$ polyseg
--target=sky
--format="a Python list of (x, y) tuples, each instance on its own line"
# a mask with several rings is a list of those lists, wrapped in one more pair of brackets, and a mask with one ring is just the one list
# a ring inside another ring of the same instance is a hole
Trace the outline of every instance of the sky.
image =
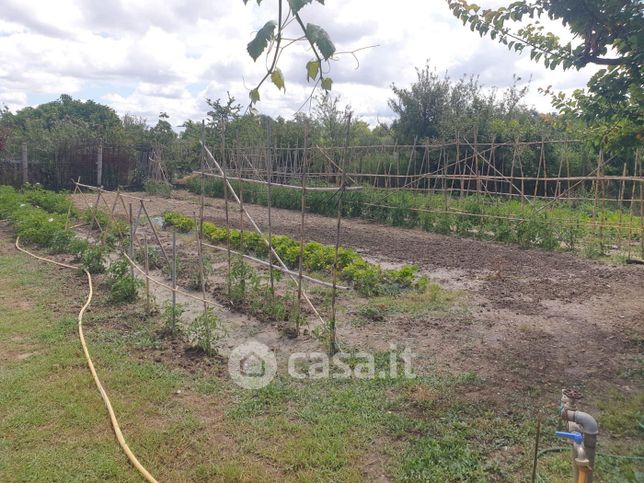
[[(160, 112), (166, 112), (175, 127), (187, 119), (203, 120), (208, 109), (205, 99), (225, 99), (227, 91), (246, 107), (249, 93), (266, 71), (265, 58), (253, 62), (245, 47), (262, 25), (277, 16), (277, 0), (264, 0), (259, 6), (252, 0), (246, 5), (239, 0), (0, 0), (0, 104), (13, 110), (55, 100), (63, 93), (109, 105), (120, 115), (128, 114), (145, 118), (154, 125)], [(531, 86), (526, 103), (544, 112), (551, 111), (548, 100), (536, 90), (549, 85), (565, 93), (584, 86), (594, 71), (550, 71), (530, 60), (527, 50), (522, 56), (490, 39), (481, 37), (452, 16), (445, 0), (326, 0), (324, 6), (314, 2), (299, 11), (304, 21), (320, 25), (328, 31), (339, 52), (359, 51), (340, 55), (328, 67), (328, 75), (334, 80), (333, 93), (341, 97), (341, 105), (350, 104), (357, 116), (373, 125), (394, 119), (386, 101), (392, 97), (391, 84), (405, 88), (417, 78), (415, 69), (428, 63), (440, 73), (447, 71), (452, 78), (473, 74), (485, 85), (502, 89), (511, 85), (515, 74)], [(283, 53), (279, 64), (285, 76), (286, 92), (269, 83), (263, 84), (258, 111), (273, 116), (292, 117), (311, 94), (312, 85), (306, 81), (305, 63), (313, 57), (304, 45), (294, 44)], [(484, 7), (495, 7), (503, 3), (497, 0), (478, 1)]]

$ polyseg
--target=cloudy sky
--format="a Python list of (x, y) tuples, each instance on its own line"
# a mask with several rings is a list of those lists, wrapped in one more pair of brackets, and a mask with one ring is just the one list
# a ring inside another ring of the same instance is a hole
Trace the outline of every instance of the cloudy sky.
[[(62, 93), (111, 105), (120, 115), (127, 113), (144, 117), (154, 124), (160, 111), (167, 112), (176, 126), (186, 119), (201, 120), (207, 109), (204, 98), (224, 98), (227, 90), (243, 104), (248, 102), (248, 92), (264, 74), (265, 62), (261, 57), (255, 64), (246, 52), (246, 45), (265, 22), (276, 17), (277, 0), (264, 0), (260, 7), (252, 0), (246, 5), (240, 0), (0, 0), (0, 103), (15, 109), (56, 99)], [(543, 111), (549, 110), (548, 102), (536, 89), (552, 84), (555, 89), (567, 91), (584, 86), (592, 71), (550, 71), (530, 61), (528, 53), (519, 55), (488, 39), (482, 39), (454, 18), (444, 0), (326, 0), (326, 7), (315, 3), (300, 11), (304, 21), (319, 24), (328, 31), (340, 52), (378, 45), (357, 53), (359, 68), (351, 55), (341, 55), (330, 67), (335, 91), (362, 118), (371, 123), (391, 120), (392, 114), (387, 106), (391, 83), (404, 87), (415, 79), (415, 67), (424, 65), (427, 59), (440, 72), (448, 70), (451, 77), (475, 73), (485, 85), (503, 88), (511, 84), (513, 73), (530, 82), (531, 92), (527, 102)], [(265, 84), (261, 91), (260, 112), (291, 117), (309, 95), (311, 86), (306, 83), (305, 64), (312, 54), (303, 47), (296, 46), (286, 51), (280, 62), (286, 81), (286, 93), (278, 91), (273, 85)], [(499, 0), (480, 0), (482, 6), (499, 6)]]

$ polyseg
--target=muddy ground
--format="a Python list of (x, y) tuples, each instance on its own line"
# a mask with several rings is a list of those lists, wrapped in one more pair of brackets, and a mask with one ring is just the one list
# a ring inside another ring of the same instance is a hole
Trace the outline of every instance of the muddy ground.
[[(557, 399), (560, 388), (572, 386), (591, 393), (613, 387), (628, 391), (642, 391), (641, 380), (633, 376), (641, 370), (644, 335), (644, 266), (616, 266), (581, 258), (572, 254), (548, 252), (388, 226), (354, 219), (342, 219), (341, 245), (354, 248), (365, 257), (385, 265), (415, 264), (435, 282), (447, 289), (459, 291), (463, 315), (432, 313), (391, 317), (382, 322), (356, 326), (340, 319), (339, 338), (352, 347), (369, 350), (387, 350), (391, 342), (400, 347), (410, 347), (416, 355), (420, 369), (456, 372), (474, 371), (487, 383), (478, 387), (476, 396), (502, 400), (510, 393)], [(252, 318), (235, 314), (231, 318), (228, 346), (241, 339), (252, 336), (264, 341), (277, 350), (321, 350), (321, 343), (310, 335), (289, 341), (273, 327), (267, 327)], [(198, 211), (199, 197), (184, 191), (175, 191), (172, 200), (133, 192), (148, 201), (145, 206), (153, 218), (169, 209), (190, 215)], [(332, 244), (334, 240), (336, 219), (307, 214), (305, 230), (306, 240)], [(272, 209), (273, 233), (299, 238), (300, 212)], [(205, 219), (220, 225), (225, 223), (224, 200), (206, 198)], [(267, 229), (267, 208), (255, 205), (246, 205), (247, 210), (262, 229)], [(74, 195), (78, 208), (85, 208), (96, 199), (94, 195)], [(354, 296), (345, 293), (341, 299), (347, 318), (356, 300)], [(233, 226), (239, 227), (239, 213), (230, 216)], [(108, 193), (105, 207), (113, 204), (113, 197)], [(164, 244), (168, 247), (169, 237), (164, 233)]]

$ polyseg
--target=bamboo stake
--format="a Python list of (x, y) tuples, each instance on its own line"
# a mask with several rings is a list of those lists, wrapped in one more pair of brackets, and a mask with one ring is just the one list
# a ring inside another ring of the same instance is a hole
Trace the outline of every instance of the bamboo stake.
[(413, 145), (412, 150), (409, 157), (408, 164), (406, 172), (406, 174), (404, 182), (405, 186), (407, 184), (411, 166), (415, 156), (416, 144), (417, 144), (418, 136), (415, 136)]
[[(307, 121), (305, 126), (304, 137), (304, 148), (301, 173), (301, 212), (300, 235), (300, 250), (298, 268), (298, 298), (298, 315), (301, 314), (303, 267), (304, 249), (305, 210), (306, 180), (306, 175), (308, 159), (308, 152), (307, 148), (308, 138), (308, 132), (309, 126)], [(296, 320), (296, 333), (299, 334), (300, 318), (299, 315)]]
[(145, 256), (144, 260), (145, 278), (145, 291), (146, 303), (145, 305), (146, 315), (150, 315), (151, 311), (150, 295), (149, 266), (149, 255), (148, 250), (149, 252), (147, 233), (144, 237), (144, 244)]
[(272, 294), (274, 297), (274, 284), (273, 263), (272, 250), (273, 252), (272, 235), (272, 216), (271, 218), (272, 206), (271, 194), (272, 164), (271, 139), (271, 128), (269, 122), (268, 127), (268, 144), (266, 158), (267, 180), (267, 204), (268, 226), (268, 238), (269, 248), (268, 252), (269, 258), (269, 275), (271, 296)]
[[(342, 158), (342, 164), (340, 184), (340, 191), (338, 195), (336, 234), (334, 257), (333, 276), (333, 283), (331, 307), (331, 315), (329, 331), (329, 354), (333, 355), (337, 352), (336, 323), (336, 309), (337, 287), (338, 257), (340, 241), (340, 234), (342, 214), (342, 203), (344, 194), (345, 180), (345, 169), (347, 152), (345, 151)], [(345, 145), (348, 146), (352, 113), (348, 112)]]
[[(640, 195), (640, 214), (639, 212), (640, 220), (640, 257), (644, 259), (644, 184), (640, 183), (639, 187)], [(642, 162), (640, 156), (640, 149), (638, 148), (636, 152), (636, 156), (638, 160), (639, 172), (641, 178), (642, 175)]]
[(513, 145), (512, 156), (511, 166), (510, 179), (509, 187), (508, 192), (509, 190), (509, 194), (508, 198), (512, 198), (511, 197), (513, 193), (514, 183), (514, 174), (517, 151), (517, 149), (516, 142), (519, 140), (515, 139), (515, 144)]
[[(200, 224), (198, 230), (201, 232), (203, 228), (203, 220), (205, 200), (205, 178), (202, 173), (200, 181), (200, 217), (199, 215)], [(205, 123), (202, 119), (201, 136), (201, 140), (202, 140), (200, 153), (200, 157), (201, 171), (204, 172), (204, 164), (205, 156), (203, 148), (205, 144)]]
[[(206, 295), (206, 286), (204, 264), (203, 252), (202, 245), (202, 234), (200, 228), (198, 227), (203, 226), (203, 218), (199, 224), (198, 222), (196, 213), (192, 213), (195, 221), (195, 232), (199, 264), (200, 278), (200, 283), (202, 295), (204, 302), (203, 306), (205, 315), (207, 309), (207, 305), (205, 301)], [(210, 335), (209, 331), (210, 327), (210, 324), (205, 324), (208, 332), (207, 337), (210, 341)]]
[(547, 177), (548, 179), (547, 170), (547, 162), (545, 154), (545, 149), (544, 140), (542, 136), (541, 152), (541, 156), (543, 160), (543, 171), (544, 181), (543, 179), (544, 187), (544, 195), (547, 196), (548, 192)]
[(535, 483), (536, 481), (537, 470), (538, 458), (538, 451), (540, 439), (541, 427), (541, 421), (538, 417), (537, 421), (534, 450), (533, 457), (533, 466), (532, 470), (531, 483)]
[(600, 170), (603, 156), (603, 151), (601, 147), (599, 153), (597, 160), (596, 176), (593, 183), (594, 189), (594, 201), (592, 213), (593, 232), (596, 237), (597, 230), (596, 217), (599, 206), (599, 183), (598, 178), (600, 174)]
[(232, 261), (231, 258), (231, 241), (230, 237), (231, 231), (229, 215), (229, 194), (228, 181), (225, 174), (224, 170), (224, 187), (225, 209), (226, 238), (227, 267), (227, 295), (230, 299), (232, 289), (231, 284), (232, 283), (231, 278)]
[(141, 206), (150, 227), (157, 243), (166, 262), (169, 268), (171, 267), (170, 259), (167, 254), (160, 239), (156, 229), (146, 208), (144, 203), (142, 203)]
[[(623, 200), (625, 188), (625, 183), (623, 180), (620, 185), (618, 196), (619, 220), (621, 226), (623, 219)], [(620, 228), (618, 231), (619, 235), (618, 240), (618, 248), (621, 252), (623, 245), (623, 241), (622, 232)], [(623, 176), (625, 177), (627, 173), (627, 165), (625, 161), (623, 164)]]
[(172, 334), (176, 334), (176, 304), (177, 282), (176, 245), (176, 228), (173, 227), (172, 234), (172, 269), (171, 273), (172, 287), (172, 305), (171, 330)]
[[(130, 233), (130, 237), (128, 249), (128, 254), (130, 258), (133, 258), (134, 236), (134, 227), (132, 211), (132, 203), (129, 203), (129, 215)], [(133, 277), (134, 275), (134, 271), (132, 266), (130, 266), (130, 276)]]

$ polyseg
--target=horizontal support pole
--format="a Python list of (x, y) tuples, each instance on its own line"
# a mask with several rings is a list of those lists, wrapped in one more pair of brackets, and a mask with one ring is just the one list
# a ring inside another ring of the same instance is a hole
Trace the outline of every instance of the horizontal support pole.
[[(225, 178), (228, 180), (245, 182), (264, 185), (268, 185), (269, 183), (265, 181), (245, 178), (226, 176)], [(305, 187), (305, 191), (337, 192), (341, 189), (338, 187)], [(192, 174), (197, 175), (201, 175), (220, 179), (224, 179), (224, 176), (220, 174), (197, 171), (193, 171)], [(301, 186), (289, 185), (277, 183), (270, 183), (271, 186), (276, 187), (281, 187), (299, 191), (303, 190)], [(358, 191), (364, 188), (360, 186), (353, 187), (345, 187), (344, 191)]]

